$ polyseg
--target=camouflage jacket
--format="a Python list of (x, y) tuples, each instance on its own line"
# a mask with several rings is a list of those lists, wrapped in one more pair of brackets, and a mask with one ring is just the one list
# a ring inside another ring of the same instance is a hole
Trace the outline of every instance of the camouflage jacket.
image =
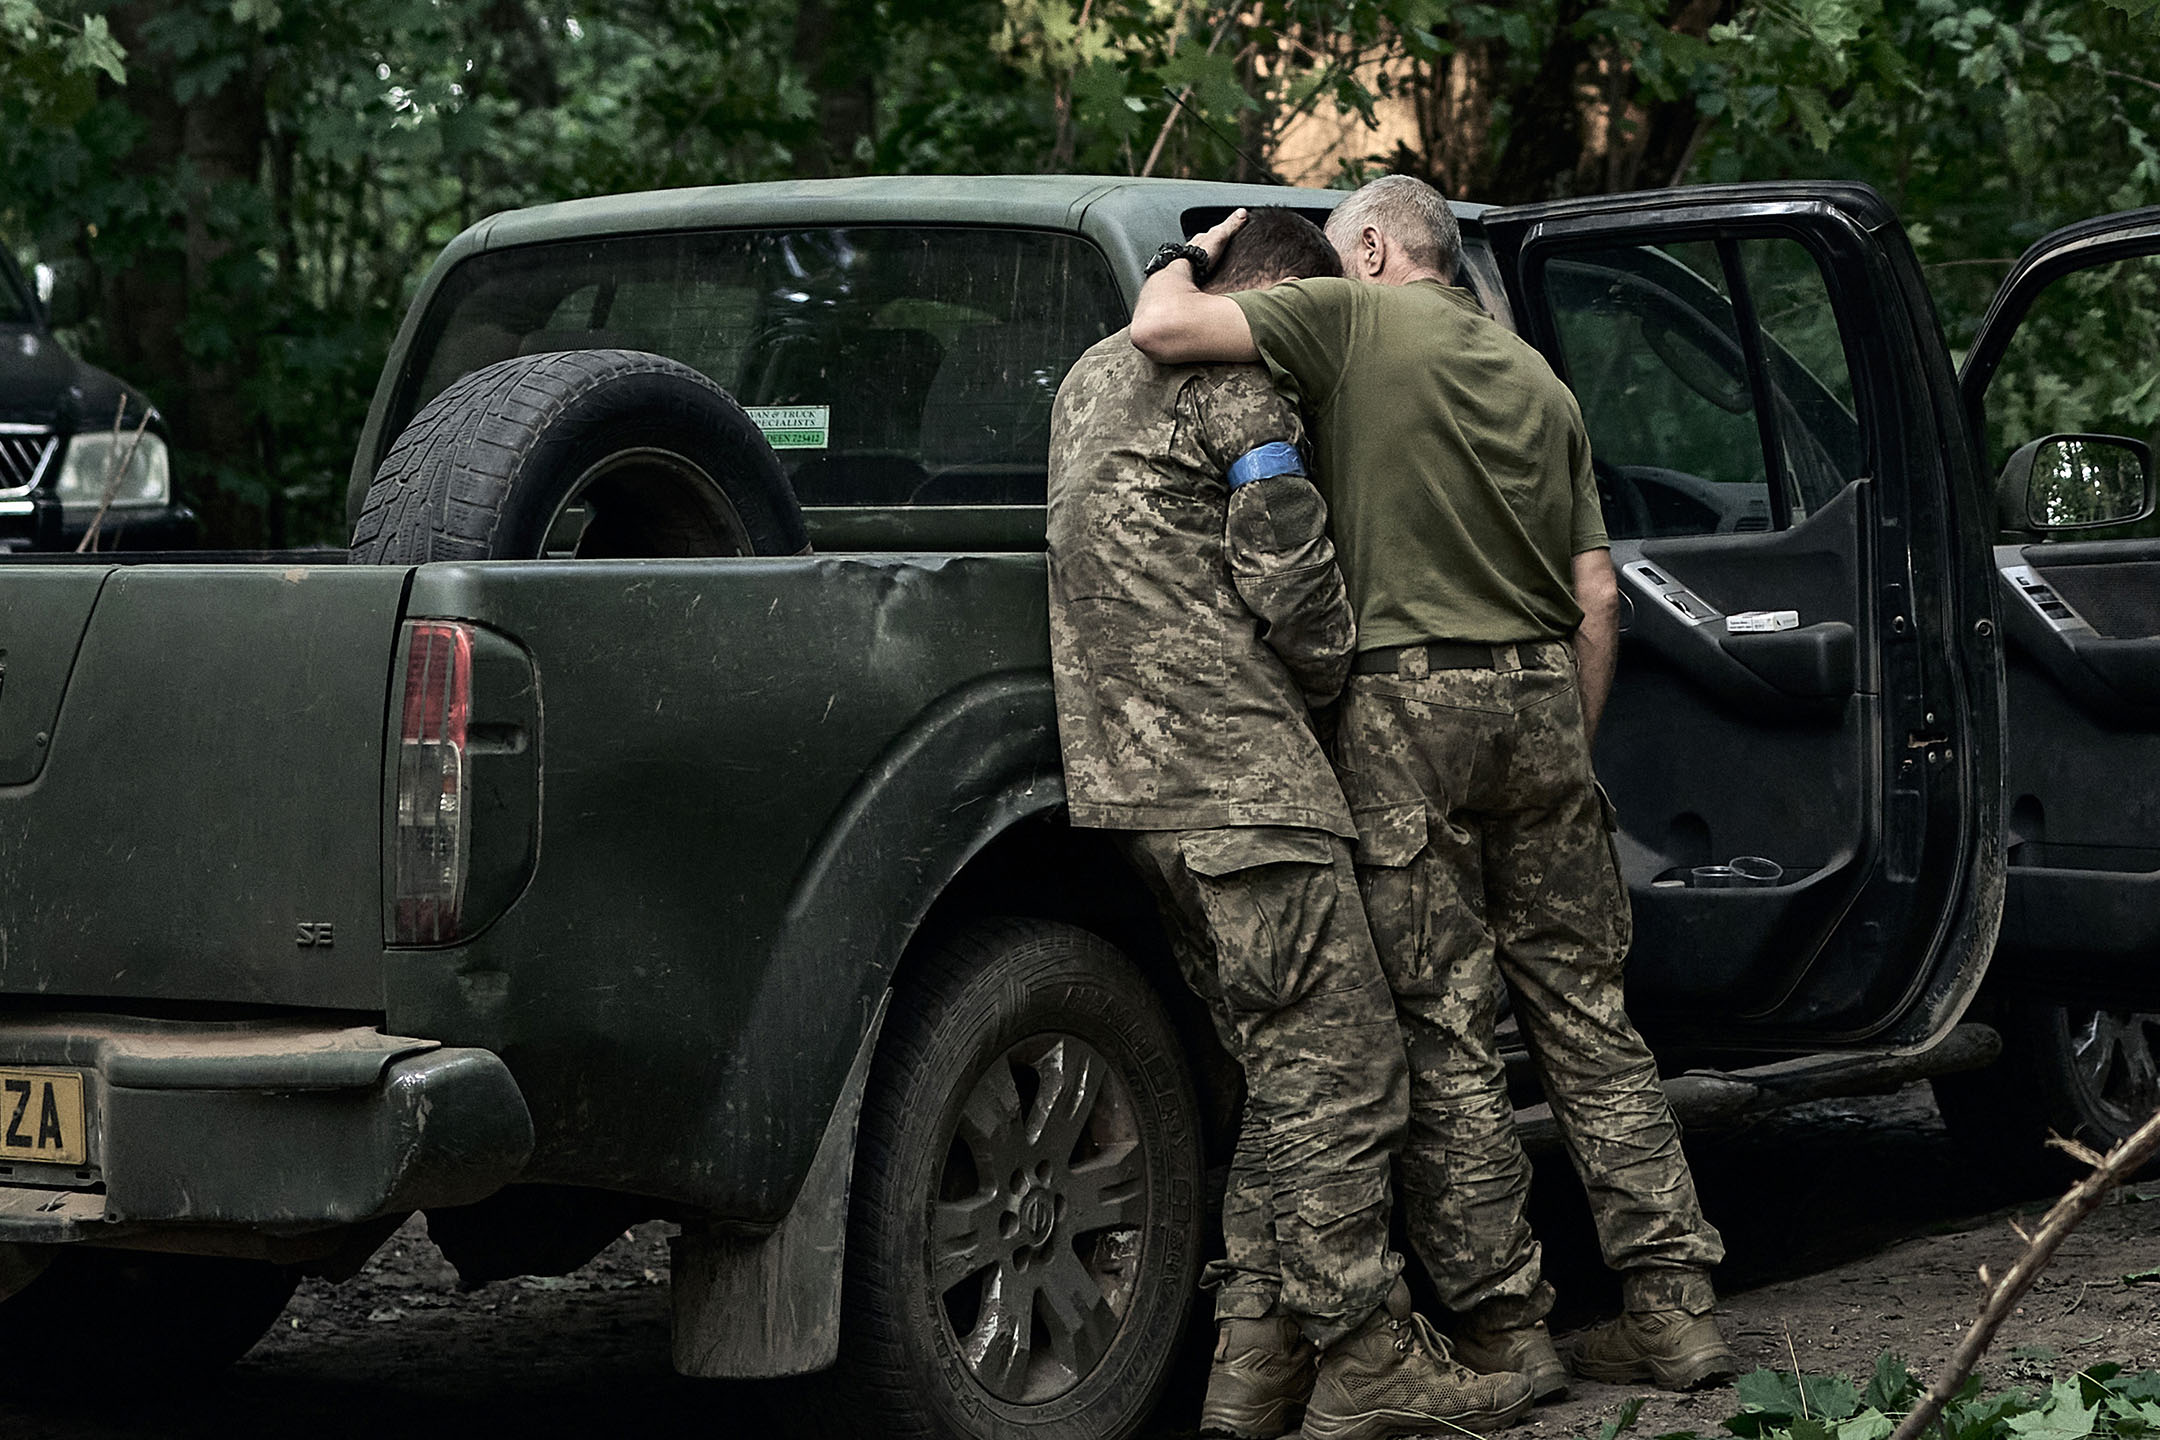
[(1355, 646), (1354, 623), (1317, 490), (1299, 473), (1229, 485), (1225, 475), (1240, 458), (1269, 442), (1303, 443), (1299, 416), (1257, 365), (1156, 367), (1119, 331), (1083, 354), (1059, 390), (1053, 414), (1049, 469), (1048, 548), (1052, 654), (1066, 782), (1073, 821), (1083, 826), (1136, 830), (1290, 824), (1354, 835), (1342, 794), (1314, 732), (1308, 706), (1331, 702), (1345, 683)]

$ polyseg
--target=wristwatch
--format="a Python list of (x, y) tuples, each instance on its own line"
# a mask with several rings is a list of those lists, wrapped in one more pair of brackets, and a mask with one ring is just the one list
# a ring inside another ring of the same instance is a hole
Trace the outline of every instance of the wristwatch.
[(1211, 262), (1208, 252), (1198, 245), (1180, 242), (1161, 245), (1144, 267), (1143, 276), (1152, 276), (1177, 260), (1188, 260), (1192, 266), (1195, 284), (1204, 284)]

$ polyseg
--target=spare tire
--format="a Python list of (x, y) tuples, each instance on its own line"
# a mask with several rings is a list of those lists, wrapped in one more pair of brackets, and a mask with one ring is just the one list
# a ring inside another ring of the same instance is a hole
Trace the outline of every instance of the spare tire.
[(420, 411), (395, 441), (370, 486), (351, 540), (355, 563), (410, 564), (447, 560), (565, 556), (624, 559), (799, 553), (807, 548), (802, 513), (776, 456), (744, 410), (703, 374), (661, 355), (625, 350), (581, 350), (513, 358), (463, 376)]

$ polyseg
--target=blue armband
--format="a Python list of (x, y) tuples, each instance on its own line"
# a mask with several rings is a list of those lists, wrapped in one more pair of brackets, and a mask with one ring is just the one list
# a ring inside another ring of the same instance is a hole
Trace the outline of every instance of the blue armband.
[(1229, 467), (1226, 478), (1229, 486), (1234, 489), (1257, 480), (1285, 475), (1306, 475), (1306, 469), (1298, 449), (1289, 442), (1277, 441), (1261, 445), (1247, 452)]

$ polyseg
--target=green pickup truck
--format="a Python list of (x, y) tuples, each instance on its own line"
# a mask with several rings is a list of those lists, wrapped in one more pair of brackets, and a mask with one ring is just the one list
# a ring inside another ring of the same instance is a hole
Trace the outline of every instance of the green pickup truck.
[[(1244, 205), (1285, 204), (1321, 218), (1337, 194), (1180, 181), (1025, 177), (863, 180), (714, 188), (573, 202), (490, 218), (454, 241), (427, 276), (391, 351), (353, 464), (354, 552), (212, 564), (110, 554), (0, 565), (0, 1346), (14, 1363), (182, 1371), (243, 1353), (304, 1274), (348, 1275), (413, 1211), (468, 1280), (569, 1270), (639, 1219), (674, 1220), (675, 1364), (691, 1376), (768, 1377), (837, 1369), (804, 1418), (907, 1435), (1126, 1435), (1159, 1395), (1190, 1298), (1239, 1101), (1236, 1078), (1176, 977), (1147, 897), (1099, 837), (1066, 823), (1047, 663), (1042, 502), (1050, 400), (1075, 356), (1126, 321), (1147, 253)], [(2124, 1066), (2093, 1072), (2081, 1025), (2142, 1037), (2160, 861), (2160, 542), (2069, 536), (2150, 509), (2150, 454), (2092, 423), (1993, 455), (1986, 388), (2026, 312), (2068, 276), (2160, 249), (2160, 215), (2117, 217), (2041, 243), (2013, 275), (1960, 383), (1912, 252), (1882, 199), (1850, 184), (1695, 188), (1499, 211), (1463, 204), (1464, 284), (1546, 353), (1583, 400), (1626, 601), (1623, 666), (1598, 745), (1637, 919), (1630, 997), (1686, 1111), (1705, 1115), (1940, 1072), (1970, 1107), (1990, 1088), (2048, 1119), (2035, 1068), (2130, 1105)], [(2020, 952), (1994, 958), (2007, 892)]]

